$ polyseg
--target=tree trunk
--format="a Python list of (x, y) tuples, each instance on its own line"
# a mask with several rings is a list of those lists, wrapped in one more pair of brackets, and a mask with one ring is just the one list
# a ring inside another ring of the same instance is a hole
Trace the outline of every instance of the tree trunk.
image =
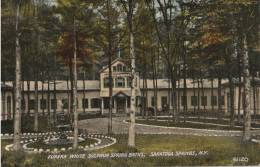
[(85, 94), (85, 67), (83, 67), (83, 104), (84, 102), (83, 106), (84, 104), (83, 111), (84, 115), (85, 113), (85, 107), (86, 109), (85, 101), (85, 97), (86, 99)]
[(38, 132), (38, 30), (36, 30), (36, 39), (35, 50), (36, 50), (34, 58), (35, 62), (35, 67), (34, 80), (34, 84), (35, 92), (34, 90), (35, 99), (34, 114), (34, 131), (37, 132)]
[(244, 142), (248, 142), (251, 138), (251, 131), (250, 133), (251, 127), (251, 121), (250, 104), (250, 91), (251, 87), (250, 82), (249, 65), (249, 60), (248, 62), (249, 57), (248, 56), (248, 52), (247, 39), (245, 33), (243, 36), (243, 65), (244, 89), (244, 125), (243, 136), (243, 140)]
[(27, 116), (30, 117), (30, 111), (29, 107), (30, 97), (30, 77), (29, 79), (30, 74), (28, 74), (27, 79), (27, 105), (28, 103), (27, 108)]
[[(15, 116), (15, 112), (16, 108), (15, 110), (16, 102), (15, 97), (15, 93), (16, 92), (12, 91), (12, 96), (13, 108), (13, 112), (12, 117), (14, 121)], [(13, 87), (15, 88), (16, 82), (15, 80), (13, 83)], [(10, 121), (11, 119), (11, 109), (10, 111)]]
[(54, 109), (54, 116), (53, 114), (54, 120), (53, 118), (54, 122), (54, 126), (56, 126), (56, 119), (57, 121), (56, 116), (57, 118), (56, 114), (57, 116), (56, 112), (57, 104), (58, 106), (56, 95), (56, 74), (57, 66), (55, 65), (57, 65), (56, 61), (57, 61), (56, 55), (55, 54), (54, 71), (53, 70), (54, 78), (54, 82), (53, 80), (54, 84), (53, 82), (54, 86), (54, 91), (53, 92), (55, 103), (56, 103)]
[[(183, 85), (184, 83), (183, 88), (183, 94), (187, 99), (187, 89), (186, 74), (186, 57), (184, 60), (183, 75)], [(186, 116), (188, 109), (188, 105), (186, 101), (185, 107), (183, 112), (184, 114), (184, 122), (186, 122)]]
[[(43, 101), (44, 98), (44, 80), (42, 80), (42, 88), (41, 97)], [(44, 118), (44, 109), (42, 109), (42, 115)]]
[(214, 93), (213, 89), (213, 85), (214, 79), (212, 75), (211, 82), (211, 103), (212, 113), (214, 116), (213, 112), (214, 114), (214, 105), (212, 104), (213, 100)]
[(170, 84), (171, 80), (170, 77), (171, 79), (170, 74), (170, 70), (169, 72), (170, 68), (168, 65), (168, 93), (167, 91), (168, 95), (168, 104), (169, 108), (168, 113), (168, 125), (170, 122), (170, 118), (171, 112), (170, 114), (171, 104), (171, 89)]
[(173, 115), (173, 119), (174, 123), (179, 123), (179, 114), (177, 108), (177, 103), (176, 105), (177, 100), (176, 89), (176, 81), (177, 71), (176, 69), (172, 70), (171, 68), (171, 82), (172, 90), (171, 88), (172, 92), (172, 99)]
[(151, 52), (152, 56), (152, 60), (151, 58), (152, 62), (152, 66), (153, 72), (152, 71), (153, 86), (153, 90), (155, 103), (153, 104), (155, 104), (154, 109), (155, 122), (156, 120), (157, 122), (157, 100), (158, 102), (157, 95), (157, 90), (155, 86), (155, 78), (156, 68), (155, 63), (155, 59), (154, 57), (155, 55), (151, 50), (152, 54)]
[[(195, 97), (196, 94), (195, 83), (194, 74), (193, 76), (193, 95), (195, 99), (196, 95)], [(196, 110), (196, 104), (195, 106), (196, 103), (194, 101), (194, 111), (193, 112), (195, 116)], [(197, 100), (196, 99), (196, 101), (197, 101)]]
[(73, 112), (73, 100), (74, 102), (73, 95), (73, 89), (74, 87), (73, 82), (74, 84), (73, 80), (73, 76), (74, 78), (73, 73), (73, 66), (72, 59), (70, 59), (70, 66), (69, 64), (70, 68), (70, 85), (71, 83), (70, 92), (69, 107), (69, 114), (70, 126), (72, 127), (73, 125), (72, 116), (71, 116)]
[(255, 82), (255, 78), (253, 73), (252, 79), (253, 87), (252, 85), (253, 91), (253, 108), (254, 116), (256, 119), (256, 87), (254, 86)]
[(239, 81), (239, 85), (238, 100), (238, 119), (237, 120), (239, 124), (240, 122), (240, 117), (241, 113), (240, 115), (241, 100), (241, 80), (242, 82), (241, 77), (241, 60), (240, 51), (238, 54), (238, 59), (237, 57), (238, 61), (238, 69)]
[[(204, 87), (202, 75), (201, 76), (200, 80), (201, 78), (201, 85), (202, 93), (203, 99), (205, 95), (204, 91)], [(205, 102), (204, 100), (203, 107), (203, 114), (205, 120), (206, 118), (206, 109)], [(207, 99), (206, 100), (207, 102)]]
[[(67, 104), (68, 104), (67, 111), (68, 112), (67, 114), (68, 114), (69, 117), (70, 117), (70, 112), (69, 112), (69, 109), (70, 109), (70, 90), (69, 90), (69, 79), (67, 79)], [(72, 123), (70, 122), (70, 123)], [(70, 124), (70, 125), (72, 125)]]
[(145, 60), (144, 49), (142, 46), (142, 55), (143, 53), (142, 58), (142, 62), (143, 60), (142, 65), (143, 65), (142, 68), (143, 84), (143, 88), (142, 95), (143, 100), (142, 101), (142, 119), (144, 119), (145, 109), (146, 105), (144, 101), (145, 99), (145, 71), (146, 73), (145, 68), (145, 64), (146, 66)]
[(231, 69), (229, 69), (228, 72), (229, 73), (228, 76), (229, 82), (230, 98), (230, 127), (234, 128), (233, 127), (235, 126), (234, 115), (234, 87), (232, 78), (231, 73)]
[(17, 1), (16, 4), (17, 7), (16, 12), (16, 24), (15, 28), (16, 32), (16, 43), (15, 48), (16, 52), (16, 67), (15, 72), (16, 70), (16, 75), (15, 98), (15, 109), (14, 126), (14, 132), (13, 147), (14, 151), (18, 151), (22, 150), (21, 143), (20, 145), (21, 135), (21, 57), (19, 39), (18, 33), (19, 17), (20, 1)]
[(198, 106), (198, 118), (200, 118), (200, 90), (199, 77), (197, 82), (198, 86), (198, 104), (197, 102)]
[(74, 64), (73, 62), (74, 66), (74, 79), (73, 96), (74, 96), (73, 101), (74, 117), (74, 132), (73, 145), (73, 149), (77, 149), (78, 147), (78, 118), (77, 101), (77, 52), (76, 47), (77, 49), (76, 44), (76, 24), (75, 15), (74, 17)]
[(132, 0), (129, 0), (129, 6), (128, 19), (129, 23), (130, 41), (130, 48), (131, 66), (131, 74), (132, 78), (131, 87), (131, 98), (130, 117), (130, 123), (129, 130), (128, 143), (128, 147), (135, 147), (135, 121), (136, 103), (136, 70), (135, 61), (134, 42), (133, 23), (133, 4)]
[[(48, 76), (48, 81), (47, 81), (48, 83), (47, 83), (47, 112), (49, 117), (50, 117), (50, 77)], [(49, 74), (48, 74), (49, 75)]]
[(220, 120), (222, 112), (222, 107), (221, 98), (222, 100), (221, 95), (221, 77), (218, 77), (218, 120)]
[(111, 33), (112, 29), (110, 21), (110, 0), (107, 0), (107, 15), (108, 19), (107, 22), (108, 42), (108, 58), (109, 74), (109, 103), (108, 120), (108, 134), (112, 134), (112, 102), (113, 83), (112, 72), (112, 64), (111, 66), (112, 60), (112, 54), (111, 56), (112, 48)]
[(144, 108), (145, 106), (144, 110), (146, 115), (146, 121), (148, 121), (148, 110), (147, 112), (148, 104), (148, 92), (147, 81), (146, 66), (145, 64), (145, 96), (146, 102), (145, 100), (145, 104)]
[[(22, 80), (21, 84), (22, 83), (21, 87), (22, 86), (21, 90), (22, 89), (21, 91), (22, 95), (22, 101), (24, 101), (24, 104), (23, 109), (21, 106), (22, 112), (22, 121), (21, 126), (24, 126), (26, 122), (25, 119), (25, 105), (24, 90), (24, 79), (23, 74), (21, 78), (23, 78), (20, 80)], [(21, 105), (22, 107), (22, 104)]]

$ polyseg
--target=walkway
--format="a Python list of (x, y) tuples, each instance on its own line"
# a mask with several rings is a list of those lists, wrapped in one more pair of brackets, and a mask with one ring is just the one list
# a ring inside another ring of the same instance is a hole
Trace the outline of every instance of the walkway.
[[(137, 134), (157, 134), (178, 135), (199, 136), (225, 136), (229, 137), (236, 136), (242, 136), (242, 132), (240, 131), (235, 131), (213, 130), (202, 129), (184, 128), (170, 127), (154, 126), (150, 125), (136, 124), (136, 129), (135, 129)], [(88, 133), (106, 134), (107, 133), (107, 129), (108, 119), (106, 118), (97, 118), (93, 119), (83, 120), (79, 121), (79, 128), (83, 129), (87, 129)], [(127, 134), (128, 132), (128, 128), (129, 124), (123, 121), (130, 119), (128, 118), (130, 117), (115, 117), (114, 116), (112, 125), (113, 133), (118, 134)], [(258, 130), (253, 132), (253, 135), (260, 135), (260, 131)]]

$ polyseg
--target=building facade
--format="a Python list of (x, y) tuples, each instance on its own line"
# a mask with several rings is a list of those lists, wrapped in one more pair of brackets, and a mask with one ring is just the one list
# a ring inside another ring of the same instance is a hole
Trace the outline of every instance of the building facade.
[[(136, 82), (136, 89), (137, 99), (136, 103), (137, 109), (137, 114), (141, 114), (141, 106), (143, 100), (147, 102), (147, 107), (155, 107), (155, 99), (157, 102), (157, 107), (159, 111), (171, 102), (170, 109), (172, 109), (172, 104), (176, 104), (181, 112), (187, 104), (187, 110), (190, 111), (197, 110), (199, 104), (201, 109), (209, 112), (218, 108), (218, 83), (217, 79), (210, 80), (204, 79), (199, 83), (191, 79), (187, 79), (186, 97), (185, 95), (184, 97), (183, 80), (177, 81), (177, 98), (175, 102), (168, 95), (171, 90), (171, 86), (168, 79), (157, 79), (157, 99), (154, 96), (154, 90), (153, 81), (147, 78), (147, 83), (137, 75)], [(108, 67), (104, 67), (100, 72), (100, 80), (86, 80), (84, 84), (82, 80), (77, 80), (78, 98), (78, 109), (79, 113), (92, 114), (99, 114), (104, 115), (108, 113), (109, 103), (108, 97), (109, 95), (109, 90)], [(70, 103), (67, 102), (71, 99), (70, 93), (71, 87), (68, 81), (63, 81), (57, 80), (54, 88), (54, 82), (38, 82), (38, 111), (39, 115), (45, 115), (52, 114), (54, 110), (58, 113), (64, 109), (65, 113), (68, 112), (68, 108), (70, 108)], [(130, 107), (131, 85), (131, 72), (127, 67), (120, 59), (116, 59), (112, 64), (113, 91), (112, 96), (112, 110), (113, 114), (125, 114), (129, 113)], [(12, 82), (5, 82), (5, 84), (1, 84), (1, 115), (2, 120), (13, 119), (14, 103), (14, 91)], [(26, 81), (22, 83), (22, 112), (26, 115), (33, 115), (34, 113), (35, 100), (34, 89), (34, 81)], [(254, 85), (251, 92), (251, 113), (254, 114), (260, 115), (260, 85), (259, 79), (254, 79), (257, 81)], [(229, 109), (230, 105), (229, 98), (229, 90), (226, 84), (227, 80), (223, 78), (222, 83), (224, 83), (221, 88), (221, 101), (222, 109), (225, 114), (229, 114)], [(238, 114), (238, 93), (239, 87), (235, 85), (235, 92), (234, 96), (235, 100), (235, 113)], [(243, 114), (243, 102), (241, 97), (240, 106), (240, 113)], [(142, 98), (143, 95), (148, 98)]]

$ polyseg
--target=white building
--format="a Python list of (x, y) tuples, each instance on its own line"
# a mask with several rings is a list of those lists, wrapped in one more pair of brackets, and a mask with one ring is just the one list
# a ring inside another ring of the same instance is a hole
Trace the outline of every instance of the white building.
[[(78, 98), (78, 109), (79, 113), (96, 114), (107, 114), (109, 105), (108, 98), (109, 87), (108, 72), (108, 67), (104, 67), (100, 72), (100, 80), (85, 80), (85, 92), (83, 87), (83, 81), (77, 80)], [(189, 111), (197, 110), (199, 104), (201, 110), (211, 111), (212, 109), (217, 110), (218, 99), (217, 94), (218, 87), (217, 79), (213, 79), (213, 88), (212, 86), (212, 82), (207, 79), (203, 79), (203, 87), (198, 88), (198, 84), (191, 79), (187, 79), (187, 87), (186, 91), (187, 99), (183, 95), (183, 80), (177, 81), (177, 95), (180, 109), (182, 112), (186, 100), (188, 112)], [(113, 104), (113, 114), (122, 114), (129, 113), (131, 92), (130, 81), (130, 71), (120, 59), (116, 59), (112, 64), (113, 90), (112, 98)], [(62, 104), (69, 100), (71, 87), (68, 81), (62, 81), (58, 80), (56, 83), (56, 99), (54, 99), (54, 84), (50, 82), (48, 90), (48, 83), (38, 82), (38, 111), (40, 115), (51, 113), (53, 113), (55, 109), (57, 113), (62, 112)], [(9, 119), (13, 119), (14, 91), (12, 86), (12, 82), (5, 82), (5, 84), (1, 84), (1, 112), (2, 120)], [(28, 83), (25, 81), (22, 85), (22, 109), (23, 113), (33, 115), (35, 102), (34, 87), (34, 81), (30, 81), (30, 90), (28, 90)], [(168, 104), (170, 98), (168, 96), (169, 86), (168, 79), (158, 79), (157, 84), (157, 106), (159, 110)], [(260, 115), (260, 79), (255, 79), (255, 103), (253, 101), (253, 91), (251, 91), (251, 113), (254, 114), (254, 103), (255, 107), (256, 114)], [(221, 90), (222, 102), (222, 109), (226, 115), (229, 113), (229, 88), (223, 84)], [(154, 107), (154, 96), (153, 81), (148, 79), (147, 82), (147, 101), (148, 107)], [(140, 106), (143, 93), (146, 89), (143, 85), (143, 80), (137, 75), (136, 83), (137, 85), (137, 106)], [(235, 83), (235, 113), (238, 113), (238, 87)], [(64, 106), (66, 113), (68, 110), (68, 102)], [(242, 99), (241, 102), (240, 113), (243, 114), (242, 103)], [(138, 107), (137, 114), (140, 114), (140, 107)], [(224, 83), (228, 83), (226, 79), (221, 82)], [(85, 94), (85, 100), (83, 97), (83, 91)], [(198, 98), (198, 92), (200, 97)]]

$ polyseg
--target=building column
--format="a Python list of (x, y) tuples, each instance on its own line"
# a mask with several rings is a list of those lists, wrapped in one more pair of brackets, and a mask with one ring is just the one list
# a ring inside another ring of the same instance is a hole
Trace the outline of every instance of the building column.
[(101, 115), (103, 115), (104, 109), (104, 100), (105, 99), (101, 98)]
[(2, 113), (1, 117), (2, 115), (1, 120), (5, 120), (5, 97), (4, 96), (5, 92), (3, 90), (2, 92), (2, 97), (1, 101), (2, 105), (2, 110), (1, 115)]
[(127, 113), (127, 96), (124, 98), (126, 99), (125, 102), (125, 113)]

